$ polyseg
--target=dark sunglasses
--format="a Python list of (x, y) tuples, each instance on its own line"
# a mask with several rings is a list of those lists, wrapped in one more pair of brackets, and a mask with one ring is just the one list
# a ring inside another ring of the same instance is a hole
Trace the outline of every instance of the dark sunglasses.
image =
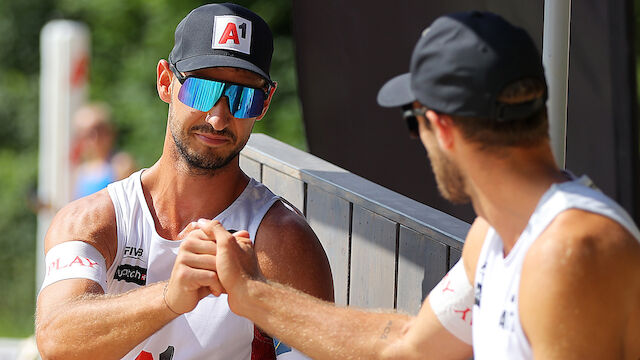
[(182, 103), (199, 111), (207, 112), (212, 109), (222, 96), (227, 96), (230, 114), (239, 119), (253, 118), (259, 116), (263, 111), (268, 94), (268, 89), (255, 88), (229, 82), (219, 81), (201, 78), (189, 75), (184, 77), (172, 63), (169, 67), (182, 85), (178, 94), (178, 98)]
[(408, 104), (402, 107), (403, 114), (403, 118), (406, 120), (410, 135), (413, 138), (419, 138), (419, 133), (418, 124), (416, 116), (421, 116), (426, 117), (426, 113), (428, 110), (426, 107), (414, 108), (412, 104)]

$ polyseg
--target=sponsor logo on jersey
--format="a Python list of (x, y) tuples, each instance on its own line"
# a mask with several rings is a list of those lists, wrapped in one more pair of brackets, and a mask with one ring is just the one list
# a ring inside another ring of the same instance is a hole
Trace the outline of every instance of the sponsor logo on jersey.
[[(168, 346), (168, 347), (164, 352), (159, 354), (159, 360), (172, 360), (174, 355), (174, 347), (172, 346)], [(154, 358), (152, 354), (146, 351), (142, 351), (136, 358), (135, 360), (154, 360)]]
[(114, 279), (116, 280), (128, 282), (135, 283), (139, 285), (146, 285), (147, 269), (142, 267), (125, 264), (121, 264), (123, 265), (118, 266), (115, 272)]
[(515, 318), (515, 310), (517, 307), (515, 300), (516, 298), (514, 294), (512, 294), (509, 303), (507, 304), (500, 317), (499, 322), (500, 327), (504, 329), (509, 331), (513, 331), (515, 327), (514, 328)]
[(123, 258), (135, 259), (136, 260), (144, 261), (146, 262), (143, 257), (144, 253), (144, 252), (143, 248), (141, 248), (126, 246), (124, 250)]
[(477, 277), (477, 284), (475, 288), (475, 294), (474, 305), (480, 307), (482, 291), (482, 284), (487, 265), (487, 264), (486, 260), (485, 262), (481, 267), (479, 273)]

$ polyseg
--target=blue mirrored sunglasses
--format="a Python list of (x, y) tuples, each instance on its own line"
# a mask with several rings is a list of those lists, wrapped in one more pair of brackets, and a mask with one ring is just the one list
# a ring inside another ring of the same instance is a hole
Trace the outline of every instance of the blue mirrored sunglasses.
[(182, 85), (177, 98), (186, 105), (200, 111), (207, 112), (212, 109), (222, 96), (226, 96), (228, 100), (229, 109), (232, 116), (243, 119), (257, 117), (262, 113), (267, 96), (267, 92), (263, 89), (250, 87), (228, 82), (218, 81), (200, 78), (192, 76), (184, 76), (175, 68), (173, 64), (170, 64), (170, 68)]

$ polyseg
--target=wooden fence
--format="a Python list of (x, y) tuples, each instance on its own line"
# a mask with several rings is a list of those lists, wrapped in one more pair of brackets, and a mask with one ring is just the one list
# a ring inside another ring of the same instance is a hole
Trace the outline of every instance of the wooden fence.
[(240, 161), (242, 169), (249, 175), (265, 184), (275, 193), (285, 198), (302, 211), (323, 245), (329, 259), (333, 275), (336, 304), (351, 305), (366, 308), (394, 308), (412, 314), (417, 313), (425, 296), (460, 258), (463, 241), (469, 227), (465, 222), (378, 185), (314, 156), (262, 134), (253, 134), (241, 154)]

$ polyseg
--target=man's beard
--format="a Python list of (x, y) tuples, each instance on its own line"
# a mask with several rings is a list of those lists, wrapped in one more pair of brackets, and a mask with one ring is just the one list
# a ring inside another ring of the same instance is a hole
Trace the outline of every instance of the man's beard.
[(241, 142), (228, 153), (216, 153), (212, 148), (202, 152), (198, 152), (189, 147), (189, 134), (195, 131), (222, 136), (229, 138), (232, 143), (236, 143), (238, 137), (230, 131), (226, 129), (219, 131), (214, 130), (210, 124), (202, 124), (191, 127), (188, 132), (181, 132), (181, 129), (175, 126), (176, 121), (170, 121), (171, 127), (171, 133), (178, 152), (180, 156), (184, 161), (190, 172), (199, 175), (212, 175), (229, 164), (240, 152), (246, 143), (246, 140)]
[(455, 204), (463, 204), (467, 203), (471, 200), (469, 195), (466, 191), (466, 183), (464, 177), (457, 164), (448, 159), (444, 153), (436, 147), (427, 153), (428, 154), (436, 180), (439, 192), (447, 200)]

